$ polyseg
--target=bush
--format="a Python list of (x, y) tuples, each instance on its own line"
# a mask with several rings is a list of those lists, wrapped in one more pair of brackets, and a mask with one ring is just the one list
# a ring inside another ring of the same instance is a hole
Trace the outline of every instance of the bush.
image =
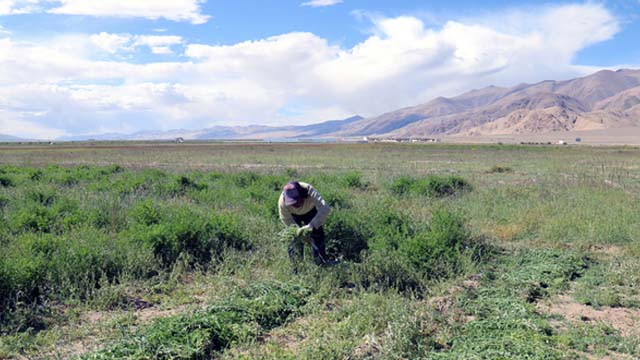
[(225, 248), (230, 247), (238, 249), (246, 249), (249, 245), (247, 237), (242, 229), (236, 216), (229, 213), (221, 213), (205, 216), (195, 212), (184, 206), (176, 209), (170, 208), (161, 209), (160, 212), (147, 204), (142, 204), (137, 209), (141, 221), (125, 231), (123, 236), (141, 241), (151, 247), (164, 266), (171, 266), (183, 252), (191, 256), (192, 260), (202, 265), (208, 264), (212, 257), (220, 255)]
[(12, 178), (6, 175), (0, 175), (0, 186), (5, 187), (10, 187), (15, 185), (15, 183)]
[(367, 234), (363, 230), (362, 222), (358, 218), (358, 214), (351, 211), (334, 210), (331, 214), (323, 226), (327, 240), (326, 247), (327, 254), (333, 257), (340, 257), (347, 260), (360, 261), (362, 251), (368, 249), (367, 238)]
[(509, 173), (513, 172), (513, 169), (511, 167), (498, 165), (494, 165), (494, 166), (490, 168), (487, 172), (490, 173)]
[(26, 192), (25, 196), (27, 200), (35, 203), (40, 205), (49, 206), (53, 205), (54, 203), (59, 197), (56, 191), (56, 189), (50, 186), (46, 187), (36, 185)]
[(409, 193), (413, 188), (415, 184), (416, 180), (408, 176), (401, 176), (393, 181), (390, 187), (391, 192), (396, 195), (404, 195)]
[(354, 272), (355, 281), (366, 289), (377, 290), (382, 290), (394, 288), (402, 292), (412, 291), (417, 292), (422, 291), (421, 278), (412, 265), (404, 256), (396, 251), (373, 251), (362, 263), (358, 264)]
[[(0, 263), (0, 290), (2, 294), (0, 307), (5, 310), (12, 309), (19, 305), (23, 307), (43, 303), (49, 299), (59, 300), (71, 297), (78, 299), (88, 298), (99, 286), (103, 279), (107, 284), (119, 281), (124, 275), (138, 278), (150, 276), (155, 268), (154, 259), (142, 244), (117, 240), (94, 229), (85, 228), (72, 231), (63, 237), (50, 234), (26, 234), (19, 237), (5, 248)], [(2, 316), (2, 323), (6, 323), (8, 319)]]
[(367, 229), (367, 233), (369, 238), (369, 246), (373, 249), (383, 251), (390, 251), (397, 250), (401, 243), (412, 236), (418, 227), (408, 215), (396, 210), (392, 203), (383, 202), (369, 207), (368, 212), (364, 215), (364, 225)]
[(351, 207), (351, 202), (349, 199), (351, 195), (347, 192), (338, 188), (328, 187), (322, 191), (321, 195), (328, 205), (334, 209), (347, 209)]
[(430, 223), (429, 230), (416, 233), (413, 237), (402, 243), (400, 249), (403, 254), (415, 268), (425, 273), (428, 278), (440, 278), (450, 276), (459, 272), (462, 259), (463, 251), (468, 244), (470, 236), (468, 230), (465, 228), (463, 220), (457, 215), (448, 211), (441, 211), (434, 213)]
[(0, 210), (1, 210), (7, 206), (10, 202), (9, 198), (6, 196), (0, 194)]
[[(56, 200), (52, 200), (48, 198), (42, 198), (45, 204), (37, 203), (24, 203), (10, 214), (9, 219), (9, 226), (15, 233), (30, 232), (51, 232), (59, 233), (65, 229), (69, 229), (84, 222), (86, 217), (80, 210), (77, 202), (67, 198), (56, 198)], [(42, 196), (37, 193), (33, 196)]]
[(471, 187), (469, 183), (464, 179), (458, 176), (448, 176), (444, 177), (438, 176), (430, 176), (426, 178), (418, 180), (415, 184), (414, 191), (418, 194), (433, 197), (442, 197), (454, 195), (463, 191), (469, 190)]
[(442, 197), (455, 195), (464, 191), (471, 190), (471, 186), (464, 178), (457, 176), (440, 176), (433, 175), (420, 179), (416, 179), (406, 176), (400, 177), (393, 181), (390, 187), (390, 191), (394, 194), (399, 195), (405, 195), (411, 193), (424, 196), (433, 197)]
[(130, 216), (133, 221), (147, 226), (157, 224), (161, 221), (161, 215), (159, 210), (154, 204), (152, 200), (148, 199), (141, 202), (134, 206), (130, 214)]
[(300, 307), (305, 304), (309, 291), (301, 287), (273, 282), (261, 282), (239, 289), (222, 301), (213, 305), (206, 310), (159, 319), (149, 326), (139, 330), (134, 334), (97, 352), (86, 355), (84, 359), (110, 359), (133, 358), (173, 359), (195, 359), (216, 358), (217, 353), (237, 342), (255, 341), (267, 331), (283, 324), (299, 311)]
[(342, 176), (342, 182), (347, 186), (345, 187), (356, 189), (362, 189), (362, 190), (366, 189), (369, 185), (365, 182), (362, 179), (362, 177), (360, 173), (353, 171), (355, 172), (350, 172)]

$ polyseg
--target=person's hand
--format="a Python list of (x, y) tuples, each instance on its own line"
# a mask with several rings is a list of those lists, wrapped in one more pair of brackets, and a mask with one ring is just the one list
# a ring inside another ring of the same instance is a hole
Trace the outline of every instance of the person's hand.
[(297, 230), (297, 236), (308, 236), (312, 231), (313, 230), (311, 226), (309, 225), (304, 225), (306, 226), (299, 227)]

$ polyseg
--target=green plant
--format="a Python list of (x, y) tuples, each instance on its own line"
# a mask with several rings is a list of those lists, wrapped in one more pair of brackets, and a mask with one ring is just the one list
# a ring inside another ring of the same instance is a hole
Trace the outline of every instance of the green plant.
[(422, 231), (417, 233), (405, 241), (401, 243), (400, 250), (413, 266), (425, 273), (427, 277), (434, 278), (440, 278), (453, 275), (459, 273), (463, 255), (465, 248), (470, 244), (470, 236), (461, 217), (448, 211), (442, 210), (434, 213), (430, 222), (428, 231)]

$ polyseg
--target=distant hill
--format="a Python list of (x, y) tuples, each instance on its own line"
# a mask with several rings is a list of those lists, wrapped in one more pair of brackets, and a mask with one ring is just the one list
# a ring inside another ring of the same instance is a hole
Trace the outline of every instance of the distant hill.
[(322, 137), (328, 134), (344, 130), (346, 127), (355, 122), (364, 119), (360, 116), (354, 116), (349, 118), (341, 120), (333, 120), (310, 125), (294, 126), (285, 126), (277, 127), (256, 125), (231, 127), (232, 126), (219, 126), (198, 130), (188, 130), (180, 129), (165, 131), (143, 131), (130, 134), (121, 134), (117, 133), (94, 135), (68, 136), (58, 139), (65, 141), (102, 140), (172, 140), (180, 137), (187, 140), (217, 140), (240, 139), (257, 139), (288, 138), (292, 139)]
[(13, 136), (10, 135), (0, 134), (0, 142), (20, 142), (33, 141), (35, 140), (30, 140)]
[[(446, 135), (474, 136), (479, 135), (538, 134), (553, 132), (601, 130), (623, 128), (640, 127), (640, 70), (622, 69), (616, 71), (604, 70), (584, 77), (563, 81), (548, 80), (533, 84), (522, 84), (511, 87), (489, 87), (471, 91), (453, 98), (440, 97), (421, 105), (404, 108), (366, 119), (359, 116), (302, 126), (219, 126), (198, 130), (143, 131), (131, 134), (109, 134), (66, 137), (57, 140), (164, 140), (180, 138), (188, 140), (263, 139), (334, 138), (369, 136), (398, 137), (430, 137)], [(24, 141), (3, 134), (0, 141)]]
[(554, 132), (558, 131), (591, 130), (640, 126), (640, 70), (622, 70), (614, 71), (604, 70), (585, 77), (564, 81), (545, 81), (535, 84), (521, 84), (510, 88), (492, 87), (472, 91), (453, 98), (437, 98), (425, 104), (410, 107), (354, 122), (331, 136), (368, 136), (373, 135), (395, 137), (424, 137), (442, 135), (487, 135)]

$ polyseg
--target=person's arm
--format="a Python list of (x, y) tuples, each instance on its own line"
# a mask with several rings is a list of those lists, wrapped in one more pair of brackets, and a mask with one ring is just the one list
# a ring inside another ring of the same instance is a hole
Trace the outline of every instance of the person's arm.
[(284, 203), (284, 199), (282, 194), (281, 194), (278, 202), (279, 216), (281, 220), (282, 223), (286, 226), (296, 225), (292, 215)]
[(313, 229), (317, 229), (321, 227), (324, 223), (326, 219), (330, 212), (330, 207), (318, 192), (311, 186), (309, 186), (309, 199), (314, 202), (317, 213), (315, 217), (311, 220), (309, 224)]

